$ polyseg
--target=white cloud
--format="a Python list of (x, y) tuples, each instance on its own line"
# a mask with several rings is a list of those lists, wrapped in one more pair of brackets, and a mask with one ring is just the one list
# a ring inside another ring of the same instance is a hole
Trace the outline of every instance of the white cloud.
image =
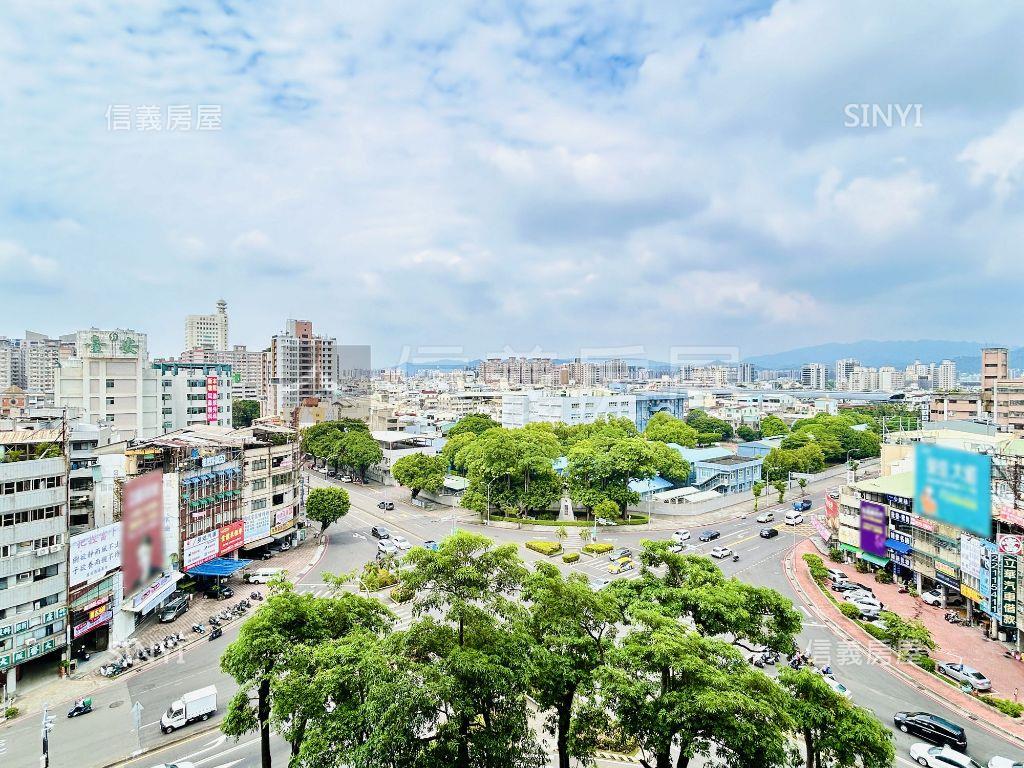
[(1024, 109), (1015, 111), (1001, 126), (986, 136), (971, 141), (956, 158), (969, 166), (969, 177), (972, 184), (978, 186), (989, 184), (999, 199), (1005, 199), (1019, 186), (1024, 177)]
[(827, 188), (819, 188), (820, 199), (834, 210), (837, 215), (856, 226), (863, 234), (873, 237), (887, 236), (915, 226), (920, 220), (926, 206), (936, 196), (936, 185), (922, 181), (918, 173), (912, 172), (881, 178), (873, 177), (858, 177), (851, 180), (844, 186), (838, 186), (837, 180), (828, 182), (836, 184), (829, 195)]

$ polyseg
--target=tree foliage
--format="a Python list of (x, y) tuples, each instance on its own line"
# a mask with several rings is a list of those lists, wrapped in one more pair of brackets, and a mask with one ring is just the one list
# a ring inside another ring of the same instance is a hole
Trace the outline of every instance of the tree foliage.
[(684, 421), (664, 412), (658, 412), (651, 417), (644, 430), (644, 437), (650, 440), (665, 443), (674, 443), (686, 447), (696, 447), (698, 430)]
[(464, 465), (469, 484), (462, 498), (462, 506), (485, 513), (489, 497), (492, 507), (515, 510), (520, 516), (528, 511), (546, 509), (561, 496), (562, 482), (553, 468), (553, 462), (561, 453), (561, 445), (553, 432), (545, 430), (493, 428), (479, 435), (459, 450), (456, 460)]
[(331, 486), (311, 489), (306, 500), (306, 518), (320, 523), (320, 531), (321, 535), (331, 525), (347, 514), (350, 508), (350, 500), (347, 490)]
[(762, 437), (762, 433), (745, 424), (743, 424), (736, 428), (736, 436), (745, 442), (755, 441)]
[(727, 440), (733, 436), (733, 428), (729, 423), (723, 420), (711, 417), (704, 411), (700, 409), (691, 409), (687, 415), (686, 419), (686, 423), (695, 429), (699, 434), (702, 433), (706, 435), (717, 435), (717, 439), (714, 442), (721, 440)]
[(445, 435), (450, 439), (468, 433), (479, 435), (493, 428), (500, 427), (500, 424), (490, 417), (485, 414), (477, 413), (470, 413), (463, 417), (452, 426)]
[(365, 423), (357, 419), (346, 418), (339, 420), (322, 422), (304, 429), (301, 438), (301, 449), (321, 461), (334, 463), (336, 467), (345, 457), (344, 448), (344, 439), (347, 433), (354, 432), (363, 432), (369, 437), (368, 427)]
[(250, 427), (255, 420), (260, 417), (260, 405), (258, 401), (245, 399), (237, 399), (232, 401), (232, 425), (235, 429)]
[(410, 488), (412, 498), (416, 498), (421, 490), (425, 490), (431, 493), (437, 492), (442, 486), (447, 468), (447, 461), (440, 455), (429, 456), (421, 453), (413, 453), (400, 458), (392, 465), (391, 472), (396, 481), (403, 486)]
[(765, 438), (788, 434), (790, 430), (788, 426), (776, 415), (770, 414), (761, 419), (759, 427), (761, 434)]

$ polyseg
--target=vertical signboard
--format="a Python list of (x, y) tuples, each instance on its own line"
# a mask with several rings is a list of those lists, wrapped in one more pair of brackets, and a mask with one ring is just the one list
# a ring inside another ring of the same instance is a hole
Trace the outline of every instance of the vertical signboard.
[(218, 396), (218, 377), (214, 375), (206, 377), (206, 397), (207, 423), (216, 425), (219, 413)]
[(1001, 559), (1001, 624), (1008, 626), (1015, 626), (1017, 621), (1017, 589), (1018, 567), (1016, 555), (1002, 554)]
[(985, 455), (924, 443), (915, 445), (915, 488), (914, 509), (919, 513), (988, 538), (991, 532), (992, 505), (991, 500), (991, 458)]
[(137, 477), (125, 483), (122, 490), (121, 556), (125, 594), (131, 594), (151, 581), (154, 575), (163, 569), (163, 489), (162, 474), (158, 469)]
[(887, 531), (887, 516), (885, 507), (881, 504), (862, 499), (860, 506), (860, 547), (862, 551), (883, 558), (887, 557), (886, 545)]

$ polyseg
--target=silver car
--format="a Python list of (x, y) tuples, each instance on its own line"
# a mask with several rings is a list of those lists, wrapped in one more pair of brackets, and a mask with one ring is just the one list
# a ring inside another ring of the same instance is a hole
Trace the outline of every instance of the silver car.
[(977, 670), (961, 663), (948, 662), (937, 665), (937, 671), (957, 681), (968, 685), (976, 691), (986, 691), (991, 690), (991, 681), (984, 675)]
[(389, 538), (387, 539), (378, 540), (377, 552), (378, 550), (378, 557), (383, 556), (396, 556), (399, 552), (398, 547), (394, 541)]

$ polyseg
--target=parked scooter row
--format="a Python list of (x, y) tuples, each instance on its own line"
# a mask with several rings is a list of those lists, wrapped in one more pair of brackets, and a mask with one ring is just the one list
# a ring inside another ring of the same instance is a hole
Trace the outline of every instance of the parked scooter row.
[(110, 664), (102, 666), (99, 671), (102, 676), (110, 678), (118, 676), (132, 667), (134, 662), (130, 655), (126, 655), (121, 657)]
[(969, 624), (967, 619), (962, 617), (955, 611), (949, 611), (944, 615), (945, 620), (951, 624), (968, 626)]
[(776, 665), (780, 660), (780, 656), (777, 652), (768, 650), (763, 652), (760, 655), (756, 654), (751, 657), (751, 661), (753, 665), (759, 668), (763, 668), (767, 665)]

